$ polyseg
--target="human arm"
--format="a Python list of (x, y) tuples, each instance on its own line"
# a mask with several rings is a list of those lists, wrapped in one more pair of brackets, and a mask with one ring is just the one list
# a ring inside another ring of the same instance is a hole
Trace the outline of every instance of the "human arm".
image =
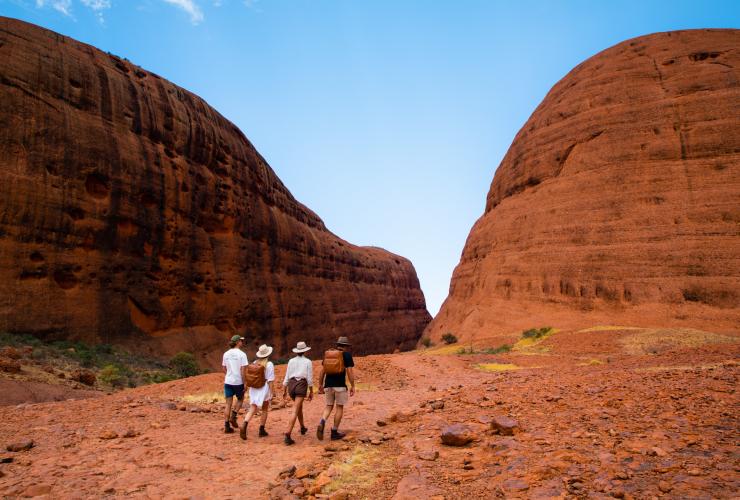
[(323, 365), (322, 366), (319, 371), (318, 384), (318, 388), (317, 390), (318, 394), (324, 394), (324, 377), (325, 375)]
[(355, 380), (354, 376), (353, 367), (350, 367), (346, 368), (347, 375), (350, 383), (350, 396), (354, 396), (355, 392)]
[(313, 397), (313, 366), (309, 359), (308, 369), (307, 380), (309, 392), (307, 398), (308, 401), (311, 401)]

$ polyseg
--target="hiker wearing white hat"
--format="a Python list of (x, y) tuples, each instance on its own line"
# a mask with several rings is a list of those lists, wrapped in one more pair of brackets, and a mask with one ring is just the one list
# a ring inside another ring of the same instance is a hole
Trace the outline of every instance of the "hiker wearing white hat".
[(284, 388), (283, 399), (289, 394), (291, 399), (295, 401), (294, 410), (289, 422), (288, 431), (285, 435), (284, 441), (286, 445), (291, 445), (296, 442), (290, 436), (297, 418), (300, 425), (300, 434), (305, 435), (308, 430), (304, 425), (303, 410), (303, 402), (306, 397), (310, 402), (313, 396), (313, 373), (311, 360), (306, 357), (305, 353), (311, 349), (305, 342), (301, 341), (291, 350), (298, 355), (289, 360), (283, 384)]
[(261, 408), (261, 417), (258, 437), (264, 437), (268, 436), (265, 427), (270, 406), (270, 402), (274, 393), (273, 383), (275, 378), (274, 365), (268, 359), (273, 350), (272, 347), (262, 344), (256, 354), (257, 359), (252, 364), (248, 365), (245, 371), (245, 382), (249, 389), (250, 406), (243, 423), (240, 427), (240, 438), (246, 440), (247, 438), (247, 425), (256, 411)]

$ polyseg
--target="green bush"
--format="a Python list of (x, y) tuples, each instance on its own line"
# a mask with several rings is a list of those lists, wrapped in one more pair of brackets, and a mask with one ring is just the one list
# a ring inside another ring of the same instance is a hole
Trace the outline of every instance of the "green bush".
[(111, 386), (116, 387), (123, 387), (126, 381), (126, 377), (122, 376), (121, 371), (118, 366), (110, 364), (104, 367), (99, 373), (98, 378), (104, 383)]
[(452, 344), (457, 343), (458, 340), (457, 337), (450, 332), (449, 332), (442, 335), (442, 339), (445, 343), (446, 344)]
[(551, 332), (552, 328), (550, 327), (542, 327), (538, 329), (534, 328), (526, 330), (522, 333), (522, 337), (524, 338), (539, 339)]
[(509, 344), (505, 344), (495, 348), (489, 348), (484, 351), (487, 354), (499, 354), (503, 353), (510, 352), (513, 346)]
[(421, 340), (421, 344), (425, 347), (428, 348), (432, 346), (433, 344), (431, 338), (427, 337)]
[(201, 372), (193, 354), (188, 352), (179, 352), (170, 361), (170, 368), (180, 377), (188, 377), (197, 375)]

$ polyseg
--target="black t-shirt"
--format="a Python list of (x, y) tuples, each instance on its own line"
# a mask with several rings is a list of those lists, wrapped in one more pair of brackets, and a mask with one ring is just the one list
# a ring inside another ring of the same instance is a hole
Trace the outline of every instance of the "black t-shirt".
[(346, 368), (354, 367), (353, 359), (351, 353), (344, 351), (342, 351), (345, 370), (338, 374), (326, 374), (325, 379), (324, 387), (347, 387), (346, 382)]

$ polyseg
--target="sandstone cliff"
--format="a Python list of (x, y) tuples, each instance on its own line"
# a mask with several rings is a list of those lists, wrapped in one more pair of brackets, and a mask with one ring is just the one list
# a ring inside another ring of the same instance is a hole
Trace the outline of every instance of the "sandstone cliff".
[(520, 329), (539, 326), (589, 326), (595, 324), (690, 326), (736, 331), (740, 322), (740, 30), (698, 30), (654, 34), (621, 43), (583, 62), (556, 84), (519, 132), (497, 170), (488, 195), (485, 212), (472, 229), (451, 282), (449, 297), (425, 334), (434, 338), (450, 331), (462, 339), (507, 336)]
[(286, 356), (298, 340), (305, 340), (319, 351), (340, 335), (349, 335), (358, 353), (386, 352), (413, 347), (430, 319), (415, 271), (408, 260), (380, 249), (355, 247), (329, 232), (317, 215), (295, 200), (262, 157), (238, 129), (198, 97), (129, 62), (63, 36), (16, 20), (0, 17), (0, 330), (96, 342), (119, 343), (166, 355), (182, 350), (191, 350), (220, 365), (220, 350), (232, 333), (244, 333), (251, 343), (265, 341), (276, 346), (278, 356)]

